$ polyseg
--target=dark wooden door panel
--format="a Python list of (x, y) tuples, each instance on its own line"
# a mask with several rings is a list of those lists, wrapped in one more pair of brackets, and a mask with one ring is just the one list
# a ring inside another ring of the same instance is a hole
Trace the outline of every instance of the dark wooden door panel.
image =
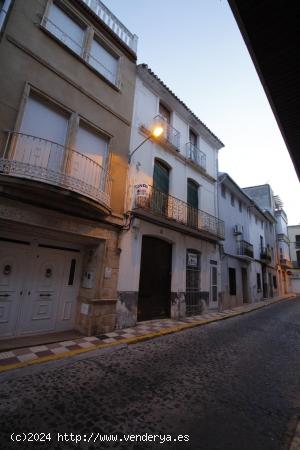
[(139, 296), (138, 307), (138, 320), (148, 320), (165, 317), (168, 317), (170, 313), (170, 298), (171, 276), (171, 263), (172, 245), (164, 241), (153, 237), (143, 236), (140, 274)]

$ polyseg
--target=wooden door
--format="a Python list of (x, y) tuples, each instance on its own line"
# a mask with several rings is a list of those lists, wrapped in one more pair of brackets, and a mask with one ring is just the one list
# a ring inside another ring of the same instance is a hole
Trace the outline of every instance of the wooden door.
[(139, 296), (138, 303), (138, 320), (149, 320), (169, 317), (170, 313), (170, 300), (171, 278), (171, 267), (172, 245), (164, 241), (153, 237), (143, 236), (140, 272)]
[(198, 185), (194, 182), (192, 180), (188, 180), (187, 185), (187, 222), (188, 225), (194, 228), (198, 228)]

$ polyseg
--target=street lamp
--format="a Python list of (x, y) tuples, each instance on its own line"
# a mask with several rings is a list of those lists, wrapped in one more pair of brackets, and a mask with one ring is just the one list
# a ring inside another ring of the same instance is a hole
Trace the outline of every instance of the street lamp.
[(159, 138), (162, 134), (164, 132), (164, 128), (160, 125), (156, 126), (155, 126), (151, 132), (151, 134), (145, 139), (129, 154), (128, 159), (128, 163), (130, 164), (133, 154), (147, 141), (152, 138)]

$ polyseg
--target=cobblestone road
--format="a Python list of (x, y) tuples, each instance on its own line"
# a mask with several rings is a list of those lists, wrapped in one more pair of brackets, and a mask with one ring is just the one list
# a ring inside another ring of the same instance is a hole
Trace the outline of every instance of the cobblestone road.
[[(115, 448), (137, 449), (146, 448), (186, 448), (212, 450), (274, 450), (286, 448), (289, 428), (300, 411), (300, 299), (285, 301), (243, 316), (145, 342), (89, 359), (67, 363), (63, 366), (51, 366), (20, 370), (12, 376), (0, 377), (0, 449), (76, 449)], [(119, 441), (113, 445), (99, 443), (57, 443), (56, 437), (58, 433), (80, 433), (88, 438), (91, 432), (123, 434), (169, 434), (174, 439), (178, 434), (189, 435), (189, 442), (141, 443)], [(11, 432), (22, 432), (51, 433), (52, 442), (10, 444)]]

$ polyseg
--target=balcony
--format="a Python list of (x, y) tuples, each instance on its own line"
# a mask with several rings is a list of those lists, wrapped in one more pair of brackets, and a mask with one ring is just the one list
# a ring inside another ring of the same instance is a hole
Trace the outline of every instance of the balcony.
[(280, 257), (280, 265), (286, 268), (293, 268), (293, 263), (289, 260), (285, 258)]
[(3, 175), (42, 182), (54, 186), (69, 190), (88, 198), (108, 208), (110, 208), (111, 178), (108, 172), (99, 164), (89, 157), (74, 150), (48, 140), (26, 134), (14, 132), (8, 132), (3, 155), (0, 159), (0, 175)]
[(265, 263), (271, 263), (272, 259), (272, 255), (271, 248), (267, 247), (263, 247), (261, 248), (260, 257), (261, 261)]
[(190, 142), (189, 141), (186, 145), (186, 157), (198, 166), (205, 170), (206, 170), (206, 155), (197, 147)]
[(137, 215), (148, 218), (152, 221), (161, 223), (168, 227), (178, 229), (183, 232), (188, 231), (195, 235), (200, 234), (204, 236), (215, 240), (220, 239), (224, 239), (224, 222), (216, 217), (198, 209), (191, 207), (187, 203), (150, 186), (147, 186), (147, 192), (143, 191), (141, 196), (137, 190), (134, 197), (133, 209)]
[(253, 247), (254, 246), (246, 241), (242, 240), (238, 242), (237, 253), (240, 256), (246, 256), (252, 258), (254, 257)]
[(159, 125), (163, 127), (164, 131), (161, 137), (160, 136), (160, 140), (165, 140), (167, 144), (169, 144), (174, 147), (179, 151), (180, 147), (180, 133), (166, 121), (164, 117), (160, 115), (156, 115), (154, 119), (154, 126), (155, 126)]
[(118, 37), (122, 41), (136, 54), (137, 50), (137, 43), (138, 39), (136, 35), (132, 34), (118, 19), (100, 0), (80, 0), (86, 4), (89, 9), (93, 11), (93, 13), (113, 31)]

